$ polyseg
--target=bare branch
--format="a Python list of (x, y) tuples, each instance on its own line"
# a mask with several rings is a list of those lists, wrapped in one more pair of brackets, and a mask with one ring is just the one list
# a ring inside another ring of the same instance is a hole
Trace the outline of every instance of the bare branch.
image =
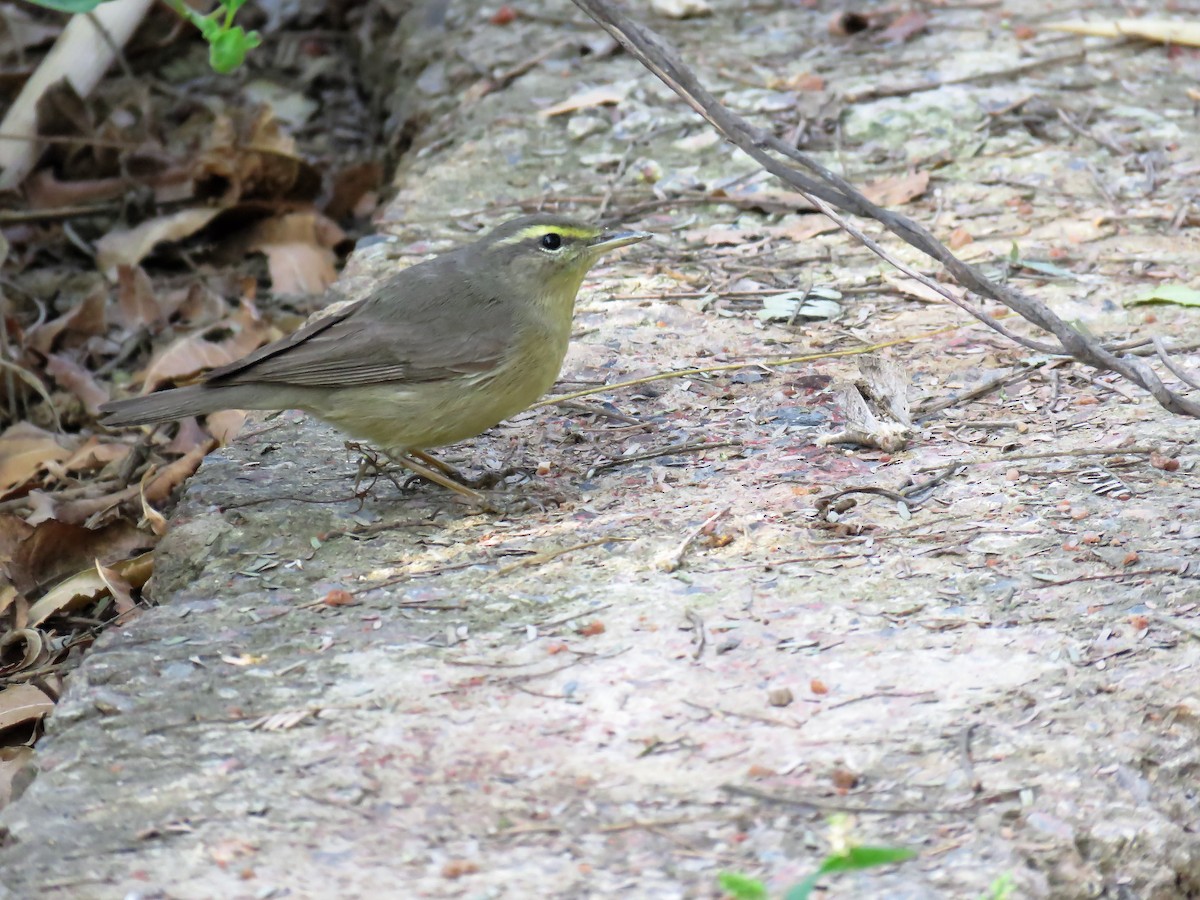
[[(996, 300), (1058, 339), (1061, 347), (1036, 346), (1049, 352), (1062, 353), (1102, 371), (1114, 371), (1148, 391), (1167, 411), (1200, 419), (1200, 404), (1168, 389), (1147, 362), (1130, 355), (1118, 356), (1070, 325), (1040, 301), (1008, 286), (994, 283), (974, 267), (959, 259), (920, 224), (895, 212), (878, 207), (840, 177), (794, 147), (732, 113), (701, 85), (693, 72), (658, 35), (634, 21), (606, 0), (573, 0), (583, 10), (715, 128), (723, 136), (773, 174), (789, 184), (828, 215), (830, 206), (881, 223), (890, 231), (944, 266), (958, 284), (981, 296)], [(1000, 333), (1028, 347), (1026, 341), (999, 327)], [(772, 152), (804, 168), (810, 175), (776, 157)], [(861, 233), (850, 232), (863, 241)], [(999, 323), (987, 322), (993, 328)]]

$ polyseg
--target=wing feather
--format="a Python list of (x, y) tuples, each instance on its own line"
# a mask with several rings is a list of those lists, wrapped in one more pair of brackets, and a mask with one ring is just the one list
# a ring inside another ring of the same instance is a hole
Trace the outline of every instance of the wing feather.
[(288, 337), (265, 346), (246, 357), (210, 373), (207, 383), (223, 385), (261, 383), (316, 387), (339, 387), (386, 383), (413, 383), (439, 381), (487, 371), (502, 363), (514, 332), (510, 306), (479, 290), (465, 269), (462, 251), (456, 251), (398, 272), (369, 296), (305, 326)]

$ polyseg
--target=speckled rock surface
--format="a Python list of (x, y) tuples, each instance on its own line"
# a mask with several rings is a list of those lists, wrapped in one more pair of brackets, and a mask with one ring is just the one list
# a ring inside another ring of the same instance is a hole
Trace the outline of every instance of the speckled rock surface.
[[(464, 3), (428, 34), (447, 49), (418, 74), (421, 131), (398, 172), (387, 224), (399, 240), (371, 245), (352, 260), (345, 290), (524, 207), (563, 202), (592, 217), (600, 209), (662, 236), (607, 263), (585, 287), (563, 391), (702, 364), (728, 367), (604, 393), (605, 408), (539, 407), (446, 455), (466, 468), (536, 465), (542, 474), (504, 489), (535, 501), (502, 517), (475, 515), (437, 489), (377, 479), (356, 495), (356, 460), (333, 431), (294, 414), (249, 424), (236, 444), (210, 457), (190, 483), (157, 556), (153, 609), (104, 636), (73, 678), (38, 752), (39, 777), (3, 815), (2, 884), (12, 898), (523, 897), (719, 897), (718, 871), (746, 871), (783, 893), (828, 853), (827, 816), (850, 808), (858, 841), (914, 847), (916, 861), (830, 881), (829, 897), (977, 898), (1008, 873), (1019, 897), (1169, 899), (1200, 895), (1196, 799), (1200, 582), (1179, 570), (1200, 552), (1194, 424), (1127, 400), (1091, 374), (1033, 359), (1037, 375), (920, 423), (908, 449), (892, 454), (814, 443), (840, 415), (831, 381), (855, 376), (853, 357), (758, 367), (755, 362), (923, 335), (888, 351), (914, 378), (913, 399), (943, 397), (993, 378), (1024, 358), (1002, 339), (889, 286), (885, 266), (836, 233), (790, 242), (798, 216), (679, 198), (681, 192), (771, 188), (630, 58), (574, 49), (596, 35), (569, 5), (501, 28)], [(931, 189), (905, 210), (944, 237), (965, 230), (964, 255), (998, 268), (1016, 240), (1025, 259), (1055, 260), (1076, 275), (1028, 287), (1095, 330), (1124, 334), (1148, 323), (1120, 302), (1155, 280), (1186, 280), (1198, 263), (1195, 227), (1171, 231), (1200, 142), (1182, 97), (1196, 61), (1131, 44), (1016, 74), (882, 99), (836, 100), (876, 86), (1005, 70), (1083, 46), (1048, 33), (1020, 42), (999, 10), (937, 10), (927, 33), (896, 47), (831, 39), (823, 11), (717, 2), (710, 19), (657, 21), (732, 106), (790, 129), (858, 181), (930, 170)], [(837, 321), (762, 322), (761, 296), (814, 283), (842, 290)], [(866, 493), (835, 522), (816, 515), (817, 500), (854, 485), (901, 490), (957, 461), (971, 464), (912, 508)], [(1131, 148), (1129, 161), (1061, 126), (1056, 107), (1082, 114), (1081, 84), (1101, 116), (1091, 127)], [(540, 118), (537, 110), (599, 85), (624, 96), (617, 105)], [(1181, 339), (1198, 336), (1194, 313), (1160, 306), (1155, 326)], [(478, 85), (568, 37), (563, 47), (490, 94)], [(1022, 0), (1004, 8), (1036, 29), (1045, 10)], [(1052, 112), (1012, 118), (1035, 94)], [(716, 225), (737, 230), (737, 242), (705, 241)], [(1179, 462), (1177, 470), (1152, 467), (1147, 447)], [(1096, 467), (1125, 491), (1097, 492)]]

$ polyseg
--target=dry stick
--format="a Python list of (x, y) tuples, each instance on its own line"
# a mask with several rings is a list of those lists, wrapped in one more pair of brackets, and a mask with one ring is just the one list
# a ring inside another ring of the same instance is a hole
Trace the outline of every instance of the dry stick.
[(1030, 378), (1036, 370), (1046, 363), (1019, 363), (1015, 369), (987, 381), (972, 389), (933, 401), (926, 404), (918, 404), (913, 412), (914, 418), (924, 418), (956, 405), (974, 400), (1000, 389)]
[[(573, 0), (580, 7), (726, 138), (817, 206), (817, 197), (833, 206), (862, 217), (874, 219), (914, 247), (941, 263), (958, 283), (977, 294), (998, 301), (1060, 340), (1063, 353), (1098, 369), (1114, 371), (1147, 390), (1168, 412), (1200, 418), (1200, 404), (1169, 390), (1149, 365), (1133, 356), (1118, 357), (1053, 313), (1044, 303), (1007, 286), (998, 285), (955, 255), (925, 228), (906, 217), (877, 206), (832, 171), (767, 131), (756, 128), (718, 102), (665, 42), (604, 0)], [(770, 149), (815, 174), (816, 179), (770, 155)]]
[(658, 560), (657, 567), (663, 571), (670, 573), (675, 571), (680, 567), (688, 549), (700, 535), (713, 526), (716, 522), (730, 511), (731, 507), (726, 507), (709, 516), (705, 521), (687, 534), (682, 542), (672, 551), (666, 554)]
[(1091, 132), (1081, 124), (1076, 122), (1063, 108), (1056, 108), (1059, 117), (1069, 130), (1080, 136), (1093, 141), (1117, 156), (1124, 156), (1128, 152), (1114, 142)]
[(1200, 389), (1200, 380), (1186, 371), (1180, 365), (1169, 358), (1168, 352), (1161, 337), (1156, 337), (1151, 341), (1159, 359), (1169, 371), (1185, 384), (1194, 389)]
[(613, 542), (626, 542), (635, 540), (634, 538), (626, 537), (608, 536), (537, 554), (500, 568), (494, 573), (493, 577), (502, 577), (520, 569), (543, 564), (567, 554)]
[(691, 443), (675, 444), (655, 450), (624, 457), (613, 458), (591, 467), (588, 473), (597, 473), (635, 462), (648, 460), (670, 455), (693, 452), (702, 452), (707, 450), (742, 446), (740, 441), (729, 440), (706, 442), (702, 441)]

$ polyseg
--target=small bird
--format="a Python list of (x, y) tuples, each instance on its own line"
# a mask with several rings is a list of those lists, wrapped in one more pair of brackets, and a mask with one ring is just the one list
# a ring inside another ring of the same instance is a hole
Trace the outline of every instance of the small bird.
[(111, 427), (160, 422), (228, 409), (303, 410), (380, 449), (401, 465), (485, 508), (491, 508), (482, 494), (456, 481), (456, 471), (424, 451), (472, 437), (532, 405), (555, 383), (568, 347), (576, 295), (587, 272), (606, 252), (647, 239), (651, 234), (629, 230), (611, 231), (552, 215), (542, 214), (510, 220), (475, 242), (397, 272), (363, 298), (314, 319), (294, 333), (207, 374), (202, 383), (104, 404), (102, 424)]

